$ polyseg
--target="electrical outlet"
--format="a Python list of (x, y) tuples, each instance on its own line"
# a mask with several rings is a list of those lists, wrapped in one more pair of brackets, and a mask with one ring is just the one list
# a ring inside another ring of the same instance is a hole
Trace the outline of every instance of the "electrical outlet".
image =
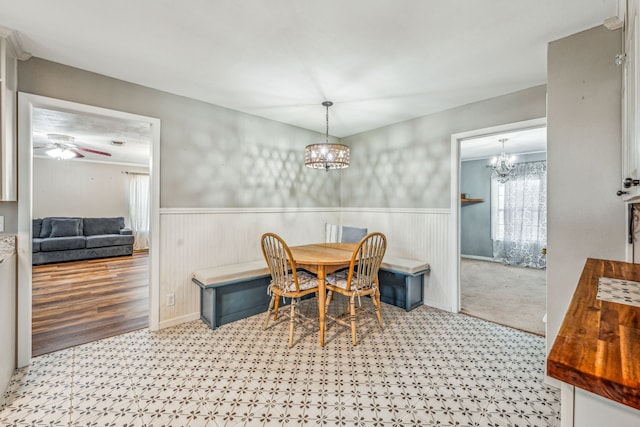
[(167, 306), (174, 306), (175, 304), (175, 298), (174, 294), (168, 294), (167, 297)]

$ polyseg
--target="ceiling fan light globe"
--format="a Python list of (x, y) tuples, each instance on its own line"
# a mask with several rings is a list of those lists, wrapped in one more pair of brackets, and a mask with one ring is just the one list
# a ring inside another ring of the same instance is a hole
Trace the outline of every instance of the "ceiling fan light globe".
[(63, 148), (57, 147), (47, 151), (46, 154), (50, 156), (59, 160), (67, 160), (76, 157), (76, 155), (73, 151)]

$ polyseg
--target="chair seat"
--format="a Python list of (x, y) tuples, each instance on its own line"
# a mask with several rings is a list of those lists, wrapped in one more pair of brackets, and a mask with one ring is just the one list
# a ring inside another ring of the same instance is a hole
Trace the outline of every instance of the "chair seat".
[[(347, 283), (348, 273), (343, 271), (326, 277), (326, 281), (328, 284), (347, 291)], [(358, 281), (355, 272), (352, 278), (350, 290), (356, 292), (371, 289), (374, 285), (374, 283), (358, 283)]]
[[(318, 286), (317, 277), (311, 274), (304, 271), (297, 271), (298, 284), (301, 292)], [(286, 281), (283, 287), (277, 284), (272, 281), (272, 287), (276, 287), (284, 292), (295, 292), (296, 290), (294, 279), (292, 273), (286, 276)]]

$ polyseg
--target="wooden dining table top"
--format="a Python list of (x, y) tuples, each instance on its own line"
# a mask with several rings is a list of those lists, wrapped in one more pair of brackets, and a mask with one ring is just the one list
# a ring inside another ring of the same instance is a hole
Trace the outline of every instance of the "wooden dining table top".
[(357, 246), (357, 243), (316, 243), (290, 247), (293, 258), (297, 264), (326, 265), (324, 266), (339, 265), (343, 265), (350, 262), (354, 250)]

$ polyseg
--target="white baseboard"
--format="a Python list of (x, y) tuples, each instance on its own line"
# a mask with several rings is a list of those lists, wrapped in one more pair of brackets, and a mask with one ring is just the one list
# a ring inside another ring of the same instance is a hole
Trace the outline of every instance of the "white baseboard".
[(470, 255), (467, 255), (461, 254), (460, 256), (461, 258), (478, 260), (494, 262), (498, 262), (493, 258), (489, 257)]
[(159, 329), (162, 329), (178, 325), (184, 323), (200, 319), (200, 312), (195, 312), (197, 313), (193, 313), (179, 317), (163, 321), (161, 321), (159, 325)]
[(424, 301), (423, 305), (424, 305), (438, 309), (445, 311), (452, 312), (452, 307), (450, 306), (445, 305), (432, 301)]

